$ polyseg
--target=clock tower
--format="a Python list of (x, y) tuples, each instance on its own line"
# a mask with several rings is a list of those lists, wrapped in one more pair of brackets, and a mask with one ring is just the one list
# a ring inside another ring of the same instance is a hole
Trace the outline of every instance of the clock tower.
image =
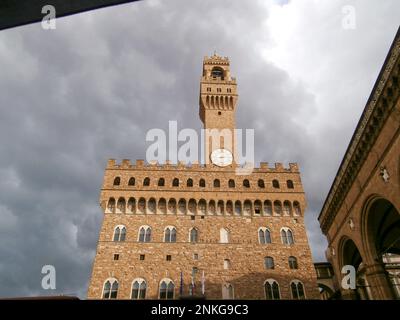
[(204, 147), (205, 161), (206, 165), (216, 165), (222, 167), (230, 166), (236, 164), (236, 152), (235, 123), (235, 110), (238, 97), (236, 79), (230, 76), (230, 65), (228, 57), (222, 57), (215, 54), (210, 57), (205, 57), (203, 61), (203, 73), (201, 78), (200, 87), (199, 116), (204, 125), (205, 133), (205, 143)]

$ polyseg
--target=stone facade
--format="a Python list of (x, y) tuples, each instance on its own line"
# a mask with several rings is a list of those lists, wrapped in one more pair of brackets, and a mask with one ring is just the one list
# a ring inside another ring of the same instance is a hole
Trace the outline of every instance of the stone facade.
[[(173, 284), (171, 298), (180, 299), (181, 282), (184, 296), (188, 296), (190, 290), (193, 295), (201, 295), (203, 286), (206, 299), (234, 298), (239, 299), (266, 299), (271, 290), (265, 287), (266, 281), (272, 285), (274, 281), (280, 288), (274, 292), (274, 298), (291, 299), (297, 296), (312, 299), (319, 299), (315, 272), (304, 223), (306, 200), (297, 164), (293, 163), (286, 168), (278, 162), (272, 169), (264, 162), (249, 175), (238, 175), (235, 169), (238, 165), (235, 160), (229, 165), (222, 167), (210, 163), (202, 165), (195, 163), (189, 166), (181, 162), (177, 164), (146, 164), (144, 160), (138, 160), (133, 164), (128, 159), (118, 163), (114, 160), (108, 160), (100, 197), (100, 204), (104, 214), (88, 294), (89, 299), (111, 298), (128, 299), (141, 296), (132, 291), (135, 279), (141, 284), (145, 281), (145, 290), (142, 298), (151, 299), (162, 298), (162, 284)], [(204, 60), (200, 97), (200, 116), (206, 128), (223, 128), (234, 129), (234, 111), (237, 99), (236, 81), (229, 76), (229, 60), (215, 55)], [(209, 95), (214, 94), (224, 81), (230, 82), (224, 89), (231, 88), (227, 95), (212, 104)], [(213, 79), (212, 73), (215, 66), (222, 68), (222, 78)], [(273, 257), (273, 268), (266, 268), (265, 257)], [(112, 290), (107, 288), (107, 281), (110, 286), (114, 284), (114, 295), (109, 294)], [(171, 229), (175, 231), (173, 241), (171, 237)], [(123, 227), (123, 237), (119, 232)], [(149, 234), (146, 240), (145, 229)], [(196, 287), (191, 289), (192, 282)], [(270, 241), (266, 235), (268, 230)]]
[(400, 35), (398, 31), (371, 94), (345, 155), (319, 217), (321, 228), (328, 240), (327, 258), (332, 263), (338, 282), (336, 286), (340, 287), (341, 271), (344, 265), (353, 265), (357, 272), (357, 286), (355, 290), (341, 288), (342, 297), (352, 299), (387, 299), (400, 298), (400, 263), (395, 273), (387, 262), (393, 260), (391, 256), (400, 254), (400, 162), (400, 90), (399, 86), (400, 68)]

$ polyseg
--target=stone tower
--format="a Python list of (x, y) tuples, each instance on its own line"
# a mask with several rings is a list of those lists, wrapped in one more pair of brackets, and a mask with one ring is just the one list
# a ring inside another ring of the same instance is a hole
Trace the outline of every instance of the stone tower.
[[(208, 140), (209, 152), (205, 156), (210, 160), (206, 165), (179, 163), (149, 164), (142, 160), (117, 162), (112, 159), (108, 161), (100, 196), (100, 205), (104, 214), (88, 294), (88, 299), (176, 299), (189, 295), (203, 295), (208, 299), (319, 299), (316, 277), (304, 224), (305, 196), (297, 163), (292, 163), (286, 168), (280, 162), (271, 167), (265, 162), (246, 176), (236, 174), (235, 143), (229, 145), (224, 136), (218, 148)], [(200, 90), (200, 117), (206, 129), (235, 130), (235, 110), (237, 99), (236, 80), (230, 76), (229, 59), (214, 55), (204, 59)]]
[[(217, 155), (223, 156), (223, 149), (227, 155), (231, 154), (234, 164), (236, 159), (234, 132), (235, 127), (235, 117), (236, 105), (238, 97), (236, 79), (231, 77), (230, 72), (230, 64), (228, 58), (219, 56), (215, 54), (213, 56), (204, 58), (203, 65), (203, 72), (200, 84), (200, 93), (199, 114), (206, 130), (205, 141), (205, 163), (212, 163), (211, 155), (214, 150), (222, 149)], [(219, 132), (214, 131), (216, 140), (213, 143), (213, 130), (218, 130)], [(223, 136), (222, 140), (219, 136)]]

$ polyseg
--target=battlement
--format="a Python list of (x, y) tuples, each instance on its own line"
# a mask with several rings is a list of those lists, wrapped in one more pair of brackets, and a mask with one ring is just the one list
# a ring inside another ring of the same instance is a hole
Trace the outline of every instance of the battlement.
[[(117, 163), (116, 159), (109, 159), (107, 163), (106, 169), (129, 169), (162, 170), (197, 170), (212, 171), (210, 170), (225, 171), (229, 170), (233, 171), (239, 167), (229, 167), (221, 168), (211, 165), (207, 166), (198, 162), (188, 163), (181, 161), (177, 163), (173, 163), (167, 160), (166, 163), (159, 163), (156, 161), (152, 161), (147, 163), (142, 159), (137, 159), (134, 164), (128, 159), (124, 159), (119, 163)], [(274, 167), (269, 167), (269, 163), (265, 162), (261, 162), (259, 167), (254, 167), (253, 171), (254, 173), (271, 172), (286, 172), (297, 173), (299, 172), (299, 168), (297, 163), (289, 163), (288, 167), (284, 166), (282, 162), (274, 163)], [(243, 167), (247, 167), (244, 164)]]
[(209, 57), (207, 56), (205, 56), (203, 62), (203, 66), (204, 64), (208, 64), (215, 65), (213, 64), (220, 65), (229, 65), (229, 59), (228, 57), (224, 57), (220, 56), (215, 53), (214, 55)]

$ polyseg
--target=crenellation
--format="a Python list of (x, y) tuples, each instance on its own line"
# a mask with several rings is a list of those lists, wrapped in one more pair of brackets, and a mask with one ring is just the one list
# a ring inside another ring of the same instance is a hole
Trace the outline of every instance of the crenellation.
[(140, 168), (145, 166), (144, 165), (145, 161), (142, 159), (137, 159), (136, 162), (136, 168)]
[[(234, 165), (231, 165), (227, 168), (220, 168), (214, 165), (206, 165), (197, 161), (190, 163), (186, 163), (183, 161), (178, 161), (178, 163), (173, 163), (168, 160), (164, 163), (160, 163), (156, 161), (151, 161), (147, 163), (141, 159), (136, 159), (136, 164), (132, 164), (130, 159), (122, 159), (121, 163), (119, 164), (116, 159), (109, 159), (107, 163), (106, 169), (126, 169), (141, 170), (141, 168), (146, 168), (146, 170), (156, 170), (161, 171), (165, 170), (188, 171), (192, 170), (195, 171), (203, 170), (205, 172), (209, 171), (218, 172), (226, 172), (228, 168), (233, 172), (238, 168)], [(260, 166), (252, 169), (254, 173), (283, 173), (287, 172), (294, 173), (299, 173), (298, 163), (289, 163), (289, 167), (285, 167), (281, 162), (275, 163), (273, 167), (269, 167), (269, 162), (260, 162)], [(242, 169), (247, 166), (241, 165)]]
[(109, 159), (107, 163), (107, 168), (114, 168), (116, 164), (116, 160), (114, 159)]
[(121, 168), (129, 168), (131, 165), (131, 163), (129, 159), (123, 159), (121, 163)]

